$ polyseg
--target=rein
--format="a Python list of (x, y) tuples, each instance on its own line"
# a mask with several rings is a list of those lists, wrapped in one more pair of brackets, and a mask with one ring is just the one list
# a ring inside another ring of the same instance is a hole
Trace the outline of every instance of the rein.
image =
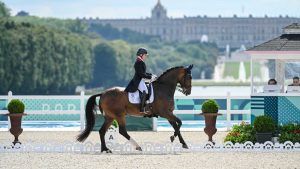
[[(178, 85), (177, 83), (176, 87), (175, 91), (176, 90), (184, 94), (186, 93), (184, 92), (188, 89), (183, 88), (179, 83)], [(164, 85), (168, 85), (167, 84), (157, 80), (150, 82), (152, 83), (156, 82), (156, 83)], [(185, 84), (185, 80), (184, 78), (184, 82)]]
[[(193, 65), (191, 65), (187, 68), (185, 68), (185, 74), (183, 78), (183, 85), (178, 85), (178, 81), (175, 87), (175, 91), (176, 90), (186, 95), (187, 95), (187, 91), (191, 88), (191, 86), (187, 86), (186, 81), (187, 81), (187, 77), (190, 76), (192, 80), (191, 72), (191, 68), (192, 70)], [(175, 67), (173, 68), (172, 68), (163, 73), (162, 75), (153, 81), (152, 80), (152, 84), (153, 82), (157, 82), (158, 84), (169, 85), (164, 82), (162, 82), (160, 81), (160, 77), (162, 76), (171, 70), (173, 70), (177, 68), (184, 68), (182, 67)]]

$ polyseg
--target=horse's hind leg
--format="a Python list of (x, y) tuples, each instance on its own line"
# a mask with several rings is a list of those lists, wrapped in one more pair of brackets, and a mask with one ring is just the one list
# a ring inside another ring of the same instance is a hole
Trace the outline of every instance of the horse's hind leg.
[(108, 117), (104, 116), (105, 120), (104, 123), (99, 131), (101, 143), (101, 152), (106, 151), (104, 152), (111, 153), (113, 152), (106, 147), (105, 138), (105, 134), (108, 129), (112, 123), (113, 119), (113, 118)]
[(123, 136), (128, 140), (129, 140), (131, 144), (133, 144), (136, 148), (136, 150), (142, 151), (141, 147), (139, 146), (135, 140), (131, 137), (129, 135), (127, 132), (126, 127), (126, 123), (125, 116), (117, 118), (117, 121), (119, 125), (119, 133)]

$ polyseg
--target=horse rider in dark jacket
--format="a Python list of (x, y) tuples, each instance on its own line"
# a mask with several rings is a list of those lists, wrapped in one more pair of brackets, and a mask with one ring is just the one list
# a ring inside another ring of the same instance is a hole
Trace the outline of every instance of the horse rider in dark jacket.
[(145, 113), (144, 111), (144, 107), (146, 99), (147, 93), (148, 95), (148, 90), (146, 85), (144, 79), (151, 79), (156, 78), (156, 76), (146, 72), (146, 66), (144, 61), (145, 61), (148, 55), (148, 54), (147, 50), (143, 48), (139, 48), (136, 54), (137, 56), (136, 60), (134, 65), (135, 73), (133, 78), (128, 85), (125, 90), (126, 92), (130, 92), (132, 93), (137, 91), (138, 90), (139, 90), (141, 102), (140, 107), (140, 112)]

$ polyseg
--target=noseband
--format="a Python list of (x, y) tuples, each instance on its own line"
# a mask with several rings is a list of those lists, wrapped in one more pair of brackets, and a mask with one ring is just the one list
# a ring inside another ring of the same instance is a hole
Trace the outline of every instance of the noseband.
[(190, 76), (192, 80), (192, 77), (191, 72), (186, 72), (184, 78), (183, 86), (180, 85), (176, 87), (179, 87), (177, 90), (181, 92), (186, 95), (187, 95), (187, 91), (192, 88), (190, 87), (192, 86), (187, 86), (186, 81), (187, 81), (187, 77), (189, 77)]

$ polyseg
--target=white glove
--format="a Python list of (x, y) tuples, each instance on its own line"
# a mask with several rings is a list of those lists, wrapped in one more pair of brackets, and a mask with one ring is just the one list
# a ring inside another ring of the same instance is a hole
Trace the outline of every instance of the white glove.
[(153, 74), (152, 73), (151, 80), (152, 81), (153, 81), (157, 79), (157, 76)]

